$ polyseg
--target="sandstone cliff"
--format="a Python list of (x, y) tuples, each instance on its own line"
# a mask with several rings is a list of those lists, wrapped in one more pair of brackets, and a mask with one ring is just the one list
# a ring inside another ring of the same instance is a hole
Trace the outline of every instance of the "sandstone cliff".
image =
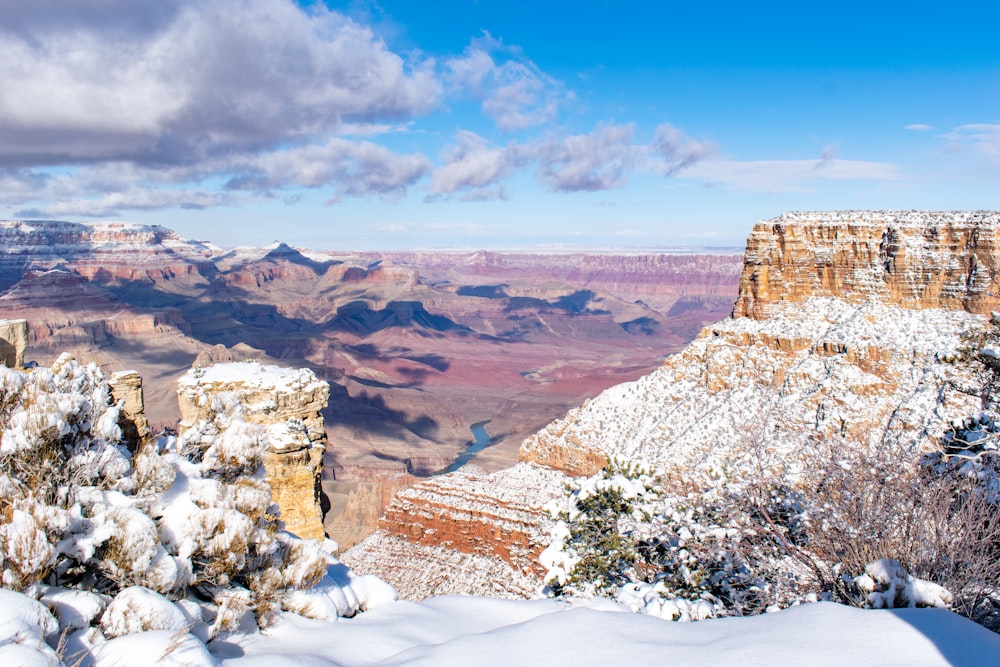
[(324, 539), (323, 514), (319, 487), (322, 459), (326, 438), (322, 413), (329, 397), (329, 387), (307, 369), (285, 369), (252, 362), (237, 362), (192, 369), (178, 381), (178, 400), (182, 417), (180, 427), (182, 432), (203, 420), (211, 420), (218, 408), (214, 399), (222, 397), (236, 400), (242, 407), (244, 420), (267, 427), (268, 445), (264, 463), (273, 498), (279, 507), (287, 530), (300, 537)]
[(733, 316), (765, 319), (770, 309), (782, 302), (801, 302), (813, 297), (832, 296), (854, 303), (876, 299), (883, 303), (916, 309), (939, 308), (985, 314), (995, 307), (1000, 291), (1000, 239), (997, 232), (1000, 214), (994, 212), (844, 211), (840, 212), (790, 213), (756, 225), (748, 238), (739, 294)]
[[(953, 381), (963, 381), (965, 371), (948, 362), (965, 331), (982, 325), (982, 314), (997, 306), (1000, 215), (993, 213), (844, 212), (788, 215), (756, 225), (749, 241), (736, 305), (730, 318), (704, 328), (699, 337), (659, 369), (641, 379), (610, 388), (523, 441), (520, 452), (522, 466), (551, 473), (544, 487), (528, 483), (503, 501), (538, 508), (561, 487), (566, 475), (592, 474), (610, 457), (641, 459), (657, 467), (672, 486), (685, 489), (717, 474), (737, 475), (751, 466), (794, 466), (798, 452), (816, 438), (838, 435), (875, 444), (889, 438), (905, 443), (914, 451), (933, 445), (950, 419), (978, 411), (978, 401), (951, 388)], [(380, 532), (351, 551), (349, 558), (355, 570), (379, 574), (398, 587), (404, 598), (426, 594), (417, 582), (381, 567), (376, 554), (392, 543), (396, 552), (406, 551), (415, 571), (443, 560), (422, 535), (477, 535), (475, 554), (503, 559), (513, 571), (531, 575), (535, 566), (531, 556), (544, 546), (548, 519), (544, 514), (533, 515), (537, 524), (522, 533), (533, 537), (515, 554), (488, 533), (476, 534), (479, 519), (451, 510), (469, 480), (457, 479), (419, 483), (389, 505)], [(492, 474), (489, 485), (502, 488), (526, 475), (520, 468)], [(414, 530), (401, 510), (411, 506), (420, 513), (419, 530)], [(450, 540), (451, 555), (471, 550), (458, 539)]]
[(131, 370), (115, 372), (108, 381), (114, 401), (121, 401), (123, 405), (119, 418), (119, 425), (122, 429), (123, 437), (133, 451), (150, 438), (151, 430), (145, 412), (145, 405), (142, 387), (142, 379), (138, 372)]
[(25, 361), (24, 357), (27, 346), (29, 329), (27, 321), (23, 319), (16, 320), (0, 320), (0, 364), (12, 368), (22, 368)]

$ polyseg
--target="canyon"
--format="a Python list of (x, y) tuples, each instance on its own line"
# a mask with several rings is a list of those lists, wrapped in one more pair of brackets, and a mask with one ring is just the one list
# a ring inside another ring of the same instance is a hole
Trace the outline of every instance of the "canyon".
[(328, 405), (322, 412), (327, 445), (321, 468), (327, 511), (326, 531), (346, 548), (372, 531), (392, 495), (418, 480), (451, 468), (472, 442), (471, 425), (485, 422), (490, 445), (470, 458), (474, 473), (489, 474), (515, 464), (522, 440), (606, 388), (645, 375), (687, 344), (704, 325), (729, 313), (737, 291), (743, 253), (734, 251), (489, 252), (485, 251), (371, 252), (320, 252), (276, 243), (268, 247), (223, 249), (206, 242), (185, 240), (166, 228), (132, 223), (0, 222), (0, 318), (27, 321), (26, 361), (49, 365), (62, 351), (101, 365), (109, 374), (129, 369), (141, 377), (149, 426), (155, 433), (178, 427), (177, 379), (193, 367), (248, 360), (311, 370), (331, 390)]
[[(705, 327), (689, 345), (642, 378), (610, 387), (523, 440), (517, 466), (504, 470), (464, 471), (417, 483), (394, 496), (377, 530), (342, 558), (355, 571), (379, 575), (397, 587), (403, 597), (418, 599), (437, 594), (484, 594), (478, 571), (508, 583), (496, 595), (527, 598), (543, 584), (538, 556), (551, 540), (552, 519), (546, 508), (574, 476), (594, 474), (612, 458), (646, 462), (661, 475), (666, 492), (685, 495), (719, 482), (799, 467), (803, 450), (835, 437), (862, 449), (893, 443), (913, 457), (935, 447), (953, 419), (980, 412), (980, 399), (960, 390), (969, 384), (968, 369), (954, 362), (965, 335), (979, 329), (1000, 300), (997, 245), (1000, 234), (1000, 214), (992, 212), (841, 211), (787, 214), (757, 224), (750, 235), (732, 315)], [(456, 575), (445, 580), (436, 575), (447, 562)]]

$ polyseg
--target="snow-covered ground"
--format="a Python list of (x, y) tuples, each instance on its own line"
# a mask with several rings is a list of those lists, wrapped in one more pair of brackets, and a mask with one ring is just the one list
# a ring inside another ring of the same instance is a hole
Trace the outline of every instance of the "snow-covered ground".
[[(328, 665), (602, 665), (633, 664), (746, 665), (995, 665), (1000, 655), (1000, 637), (959, 616), (941, 609), (860, 610), (826, 602), (808, 604), (761, 616), (678, 623), (626, 612), (604, 600), (575, 605), (555, 600), (514, 601), (467, 597), (439, 597), (420, 602), (387, 602), (353, 618), (324, 622), (284, 613), (275, 625), (264, 631), (223, 635), (206, 645), (189, 633), (164, 630), (126, 635), (97, 646), (80, 664), (100, 667), (149, 665), (302, 667)], [(41, 605), (26, 597), (4, 590), (0, 606), (0, 665), (54, 665), (57, 657), (40, 636), (56, 627)], [(75, 664), (71, 641), (63, 656), (67, 664)]]

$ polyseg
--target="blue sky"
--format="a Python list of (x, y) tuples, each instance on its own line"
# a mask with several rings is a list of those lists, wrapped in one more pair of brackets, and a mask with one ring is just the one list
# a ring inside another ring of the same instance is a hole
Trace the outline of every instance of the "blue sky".
[(283, 242), (325, 249), (576, 247), (740, 246), (753, 223), (788, 210), (863, 208), (1000, 208), (1000, 52), (994, 35), (1000, 12), (992, 3), (638, 3), (583, 0), (572, 3), (478, 0), (294, 3), (287, 0), (9, 0), (0, 5), (0, 218), (111, 219), (163, 224), (185, 236), (227, 245)]

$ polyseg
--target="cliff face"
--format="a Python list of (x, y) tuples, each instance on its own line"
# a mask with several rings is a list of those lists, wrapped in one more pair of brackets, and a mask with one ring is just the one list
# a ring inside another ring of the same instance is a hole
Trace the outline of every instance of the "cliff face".
[(510, 469), (489, 474), (471, 469), (433, 478), (397, 493), (380, 522), (380, 529), (363, 543), (364, 548), (349, 550), (342, 560), (351, 568), (356, 561), (363, 569), (370, 569), (374, 563), (392, 585), (401, 589), (407, 598), (422, 598), (434, 595), (461, 594), (509, 598), (530, 597), (534, 592), (539, 578), (544, 572), (537, 560), (546, 540), (547, 513), (543, 506), (560, 495), (562, 475), (552, 470), (521, 464)]
[(178, 381), (178, 398), (181, 414), (180, 431), (184, 431), (203, 420), (212, 420), (217, 409), (215, 399), (222, 397), (234, 398), (242, 407), (245, 420), (268, 428), (268, 444), (264, 464), (273, 499), (278, 505), (287, 530), (300, 537), (322, 539), (324, 534), (319, 486), (322, 458), (326, 440), (322, 411), (329, 397), (329, 387), (307, 369), (284, 369), (252, 362), (235, 362), (215, 365), (205, 369), (192, 369)]
[(28, 340), (28, 324), (26, 320), (20, 319), (16, 320), (0, 320), (0, 364), (12, 368), (22, 368), (24, 364), (24, 357)]
[[(518, 457), (530, 468), (554, 473), (545, 486), (524, 484), (515, 499), (526, 506), (540, 506), (561, 488), (568, 475), (593, 474), (611, 457), (638, 459), (652, 464), (677, 489), (688, 489), (720, 471), (736, 476), (753, 466), (795, 465), (797, 453), (815, 439), (834, 436), (875, 444), (888, 437), (908, 444), (914, 453), (934, 444), (951, 418), (977, 412), (978, 401), (952, 388), (952, 383), (964, 384), (965, 370), (947, 362), (965, 331), (981, 325), (984, 314), (997, 306), (1000, 215), (977, 213), (856, 213), (792, 214), (756, 225), (748, 244), (737, 302), (731, 317), (706, 327), (682, 352), (668, 358), (661, 368), (638, 380), (614, 386), (524, 440)], [(421, 534), (473, 535), (478, 520), (444, 509), (459, 492), (438, 480), (413, 486), (407, 493), (440, 510), (433, 515), (440, 525), (421, 521)], [(387, 511), (380, 533), (351, 552), (353, 568), (391, 577), (370, 554), (392, 540), (423, 544), (401, 515)], [(537, 541), (512, 554), (488, 534), (477, 537), (478, 552), (504, 559), (514, 571), (532, 574), (532, 555), (547, 543), (547, 516), (538, 514), (536, 528), (523, 532)], [(419, 597), (423, 589), (397, 578), (402, 596)], [(490, 484), (502, 488), (504, 476), (523, 477), (524, 472), (495, 472)], [(461, 551), (460, 540), (452, 540), (451, 552)], [(451, 487), (469, 483), (457, 478)]]
[(152, 435), (145, 413), (145, 408), (141, 375), (133, 370), (115, 372), (109, 379), (109, 384), (114, 401), (122, 401), (123, 405), (119, 418), (119, 425), (122, 430), (124, 439), (132, 450), (134, 451)]
[(985, 314), (998, 303), (1000, 269), (1000, 214), (993, 212), (893, 212), (849, 211), (818, 213), (790, 213), (756, 225), (748, 238), (738, 298), (732, 316), (765, 319), (771, 309), (782, 301), (799, 303), (809, 298), (827, 296), (855, 303), (876, 299), (886, 304), (912, 309), (939, 308)]
[(209, 259), (217, 250), (204, 244), (184, 240), (167, 228), (129, 223), (108, 222), (87, 224), (50, 221), (33, 222), (23, 221), (0, 221), (0, 288), (4, 289), (17, 282), (28, 269), (50, 269), (62, 265), (89, 279), (98, 277), (106, 282), (111, 280), (128, 281), (142, 280), (157, 283), (173, 280), (204, 282), (203, 274), (210, 275), (215, 271)]

